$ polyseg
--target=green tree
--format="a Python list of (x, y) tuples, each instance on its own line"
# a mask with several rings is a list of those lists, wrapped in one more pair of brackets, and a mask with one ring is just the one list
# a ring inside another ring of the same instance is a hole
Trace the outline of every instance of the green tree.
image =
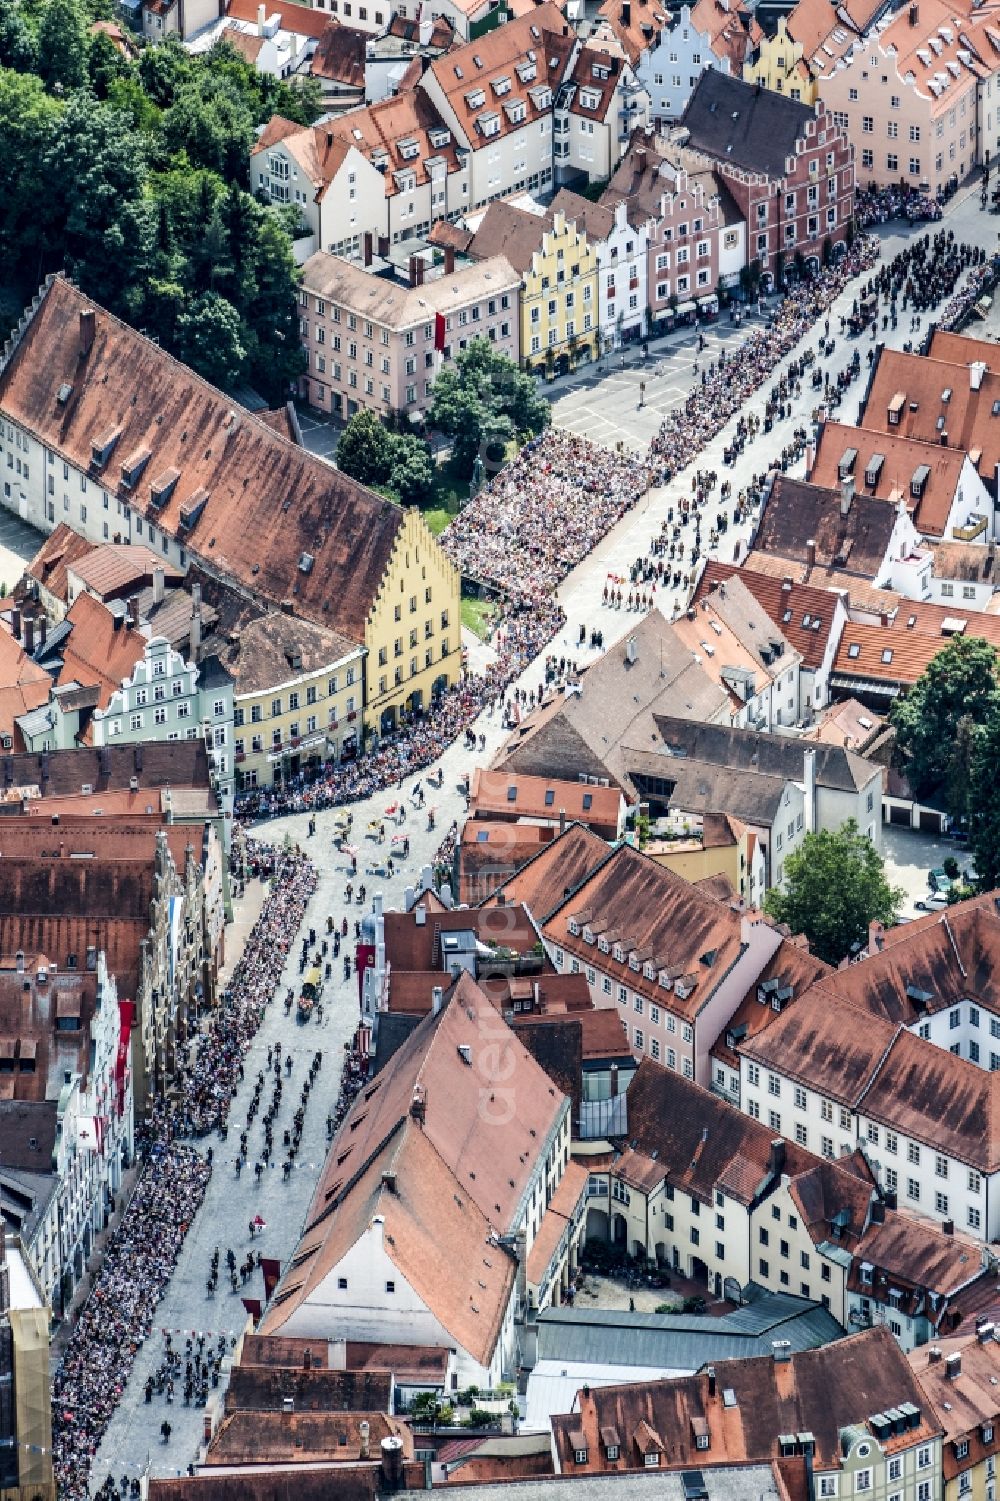
[(461, 352), (456, 363), (443, 370), (435, 383), (429, 421), (431, 427), (452, 438), (452, 465), (461, 476), (470, 477), (476, 457), (481, 454), (494, 466), (500, 466), (507, 444), (514, 438), (523, 440), (543, 430), (550, 420), (550, 406), (537, 392), (533, 379), (518, 369), (514, 362), (496, 350), (487, 339), (475, 339)]
[(390, 483), (403, 504), (420, 504), (428, 499), (433, 488), (434, 478), (433, 465), (425, 443), (415, 436), (407, 435), (396, 435), (390, 477)]
[(66, 91), (81, 88), (87, 80), (88, 37), (86, 15), (77, 0), (47, 0), (39, 22), (37, 55), (39, 74), (50, 90), (58, 87)]
[(20, 272), (34, 280), (41, 274), (46, 243), (46, 207), (39, 201), (49, 197), (39, 193), (39, 184), (47, 183), (42, 167), (64, 106), (46, 94), (38, 77), (0, 68), (0, 262), (7, 274)]
[(48, 188), (39, 204), (39, 216), (47, 229), (48, 246), (53, 264), (64, 263), (85, 290), (116, 312), (127, 312), (149, 272), (155, 222), (154, 206), (144, 198), (146, 170), (144, 142), (117, 111), (81, 90), (73, 94), (55, 126), (41, 161), (42, 180)]
[(997, 784), (998, 757), (1000, 753), (1000, 713), (994, 712), (981, 727), (976, 739), (969, 781), (969, 796), (968, 800), (970, 845), (975, 857), (975, 868), (980, 889), (988, 891), (1000, 886), (1000, 796)]
[(389, 482), (395, 450), (395, 436), (371, 411), (363, 410), (355, 414), (348, 423), (338, 442), (336, 453), (337, 466), (345, 473), (362, 483), (370, 485), (383, 485)]
[(191, 164), (217, 172), (224, 180), (246, 186), (249, 182), (249, 153), (254, 133), (254, 118), (246, 99), (231, 80), (204, 71), (194, 73), (177, 91), (162, 120), (163, 144), (169, 154), (183, 152)]
[(877, 920), (888, 925), (895, 921), (904, 892), (891, 886), (885, 877), (883, 860), (871, 842), (851, 819), (839, 830), (806, 834), (799, 848), (787, 857), (784, 864), (785, 888), (771, 888), (765, 900), (765, 910), (776, 921), (788, 924), (793, 933), (805, 933), (815, 954), (830, 964), (837, 964), (867, 940), (869, 922)]
[(97, 31), (90, 36), (87, 63), (89, 81), (97, 99), (107, 99), (114, 82), (130, 77), (131, 69), (108, 34), (103, 31)]
[(23, 10), (16, 0), (0, 0), (0, 67), (9, 68), (24, 72), (34, 72), (36, 64), (36, 48), (34, 36), (24, 16)]
[(160, 109), (169, 108), (180, 89), (191, 77), (195, 67), (194, 59), (186, 51), (179, 37), (175, 33), (161, 44), (142, 50), (138, 65), (140, 80), (147, 95)]
[(176, 338), (181, 357), (208, 381), (223, 389), (233, 386), (242, 376), (246, 353), (242, 338), (243, 330), (238, 312), (224, 297), (211, 291), (200, 294), (176, 319)]
[[(959, 738), (959, 722), (964, 718), (981, 727), (999, 711), (996, 651), (987, 641), (973, 636), (956, 636), (933, 660), (909, 693), (894, 704), (889, 717), (896, 731), (897, 747), (911, 788), (920, 799), (938, 792), (948, 782), (956, 754), (968, 755), (967, 746)], [(952, 775), (953, 790), (957, 782)]]
[(299, 274), (288, 235), (275, 211), (256, 204), (244, 193), (243, 198), (255, 216), (254, 228), (255, 250), (250, 299), (245, 311), (247, 327), (249, 374), (252, 383), (270, 399), (284, 399), (290, 386), (308, 366), (300, 341), (297, 300)]

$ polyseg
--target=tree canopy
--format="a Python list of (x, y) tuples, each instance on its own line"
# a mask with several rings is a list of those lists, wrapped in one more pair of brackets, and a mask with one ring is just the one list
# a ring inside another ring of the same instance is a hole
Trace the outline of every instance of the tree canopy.
[(341, 436), (336, 451), (336, 463), (341, 470), (362, 483), (390, 491), (405, 503), (418, 503), (428, 497), (433, 484), (433, 467), (425, 442), (413, 434), (395, 432), (388, 428), (370, 411), (362, 410), (352, 417)]
[(429, 426), (452, 439), (452, 467), (465, 478), (471, 476), (477, 456), (481, 457), (488, 474), (501, 468), (509, 442), (526, 439), (542, 431), (552, 418), (548, 402), (538, 393), (534, 380), (484, 338), (472, 340), (455, 362), (441, 371), (434, 385), (432, 406), (428, 416)]
[(258, 204), (248, 192), (250, 151), (256, 128), (276, 112), (308, 124), (322, 112), (317, 81), (277, 80), (263, 75), (227, 43), (217, 44), (204, 54), (190, 55), (176, 38), (140, 49), (136, 61), (122, 55), (106, 33), (91, 31), (93, 20), (113, 14), (110, 0), (0, 0), (0, 275), (27, 299), (47, 272), (66, 268), (84, 291), (188, 361), (206, 378), (230, 386), (248, 380), (270, 401), (282, 400), (305, 364), (298, 335), (297, 280), (291, 237), (297, 223), (296, 211)]
[(934, 658), (910, 692), (895, 702), (889, 717), (896, 731), (898, 752), (912, 790), (919, 799), (939, 794), (954, 817), (963, 817), (967, 810), (967, 795), (973, 744), (980, 728), (1000, 712), (996, 650), (981, 637), (955, 636), (944, 650)]
[(883, 859), (869, 839), (860, 832), (855, 821), (850, 819), (841, 829), (807, 834), (799, 847), (784, 862), (784, 888), (771, 888), (765, 900), (765, 911), (777, 921), (787, 924), (794, 934), (805, 933), (814, 953), (830, 964), (837, 964), (867, 941), (869, 923), (875, 919), (889, 926), (895, 921), (904, 892), (891, 886), (886, 878)]

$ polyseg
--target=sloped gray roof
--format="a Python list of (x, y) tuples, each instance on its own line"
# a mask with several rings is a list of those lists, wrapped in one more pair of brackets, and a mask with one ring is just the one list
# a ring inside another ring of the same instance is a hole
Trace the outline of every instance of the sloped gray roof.
[(709, 1362), (772, 1354), (773, 1340), (788, 1340), (793, 1351), (817, 1348), (843, 1336), (843, 1330), (831, 1313), (819, 1304), (787, 1294), (769, 1293), (750, 1283), (745, 1295), (751, 1298), (747, 1305), (721, 1317), (646, 1314), (565, 1306), (545, 1308), (538, 1316), (537, 1359), (639, 1367), (651, 1369), (696, 1371)]

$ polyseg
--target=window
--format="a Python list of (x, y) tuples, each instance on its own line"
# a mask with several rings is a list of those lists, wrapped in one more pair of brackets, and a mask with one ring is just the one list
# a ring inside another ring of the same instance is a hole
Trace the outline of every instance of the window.
[(907, 1148), (907, 1156), (908, 1162), (914, 1165), (919, 1165), (920, 1159), (920, 1149), (918, 1143), (910, 1142)]
[(855, 1490), (856, 1494), (868, 1493), (872, 1488), (872, 1471), (869, 1467), (855, 1471)]
[(936, 1212), (947, 1217), (949, 1210), (949, 1204), (948, 1195), (939, 1192), (935, 1194), (935, 1208)]
[(968, 1188), (971, 1193), (978, 1194), (981, 1190), (981, 1181), (980, 1174), (974, 1170), (968, 1170)]
[(907, 1178), (907, 1196), (916, 1203), (920, 1198), (920, 1185), (918, 1180), (911, 1178)]

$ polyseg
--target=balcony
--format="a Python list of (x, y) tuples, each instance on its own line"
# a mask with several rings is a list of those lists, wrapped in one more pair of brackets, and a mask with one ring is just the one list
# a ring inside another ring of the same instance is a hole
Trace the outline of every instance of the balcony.
[(965, 526), (953, 528), (953, 537), (957, 540), (968, 542), (975, 541), (988, 527), (987, 517), (980, 515), (973, 515)]

